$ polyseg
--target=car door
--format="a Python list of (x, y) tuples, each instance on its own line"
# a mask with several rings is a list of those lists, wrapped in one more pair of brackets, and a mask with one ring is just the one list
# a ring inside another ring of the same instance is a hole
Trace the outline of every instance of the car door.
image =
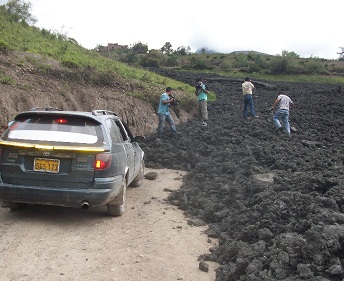
[[(129, 137), (128, 137), (120, 126), (120, 123), (113, 119), (109, 119), (105, 121), (110, 132), (110, 136), (112, 141), (113, 149), (115, 152), (115, 156), (117, 159), (117, 161), (125, 161), (125, 166), (128, 167), (128, 172), (129, 182), (132, 180), (135, 174), (135, 166), (134, 162), (135, 156), (133, 146), (131, 145)], [(120, 151), (118, 150), (124, 150), (125, 155), (125, 159), (118, 159), (119, 154), (120, 156)]]
[(129, 182), (130, 182), (134, 179), (136, 175), (139, 170), (138, 163), (138, 157), (137, 152), (135, 148), (131, 142), (131, 139), (128, 133), (123, 124), (120, 120), (116, 120), (116, 124), (120, 131), (123, 139), (124, 141), (125, 147), (127, 151), (128, 160), (128, 164), (130, 171), (129, 177)]
[(135, 174), (140, 171), (141, 161), (143, 156), (143, 152), (137, 141), (134, 141), (134, 137), (128, 125), (124, 122), (120, 122), (122, 127), (123, 127), (130, 139), (130, 143), (131, 143), (134, 150), (135, 162)]

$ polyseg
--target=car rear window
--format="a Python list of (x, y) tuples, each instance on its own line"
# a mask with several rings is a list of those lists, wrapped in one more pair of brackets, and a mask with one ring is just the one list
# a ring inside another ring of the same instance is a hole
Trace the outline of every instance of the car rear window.
[(38, 144), (53, 143), (59, 145), (71, 145), (76, 146), (80, 145), (95, 146), (103, 146), (104, 142), (104, 138), (101, 127), (101, 124), (91, 119), (83, 118), (77, 118), (74, 116), (29, 116), (31, 117), (21, 118), (13, 122), (8, 130), (3, 137), (3, 140), (16, 141), (21, 141), (31, 143), (40, 143)]

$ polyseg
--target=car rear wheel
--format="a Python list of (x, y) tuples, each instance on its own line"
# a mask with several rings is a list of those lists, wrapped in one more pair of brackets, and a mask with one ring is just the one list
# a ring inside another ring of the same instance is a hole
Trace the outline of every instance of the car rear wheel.
[(19, 210), (21, 207), (19, 203), (8, 201), (3, 202), (5, 203), (5, 207), (6, 206), (12, 210), (13, 211)]
[(129, 186), (132, 187), (138, 187), (142, 185), (144, 177), (144, 173), (145, 167), (144, 161), (142, 158), (140, 166), (140, 170), (136, 177), (134, 179), (130, 184)]
[(120, 193), (119, 193), (115, 199), (107, 204), (107, 210), (109, 215), (112, 216), (122, 216), (124, 212), (125, 208), (126, 196), (126, 192), (127, 188), (126, 179), (123, 180), (122, 189)]

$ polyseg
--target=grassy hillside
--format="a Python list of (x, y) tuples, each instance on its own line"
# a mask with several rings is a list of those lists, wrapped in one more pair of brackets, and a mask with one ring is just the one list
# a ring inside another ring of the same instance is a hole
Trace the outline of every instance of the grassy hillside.
[(280, 55), (273, 56), (255, 52), (237, 52), (228, 54), (186, 53), (181, 54), (176, 51), (168, 53), (164, 53), (159, 50), (151, 50), (145, 54), (140, 53), (136, 55), (133, 51), (135, 46), (131, 49), (116, 49), (109, 52), (102, 52), (103, 56), (138, 66), (151, 67), (166, 67), (189, 71), (205, 72), (209, 72), (241, 79), (246, 76), (254, 77), (254, 80), (265, 80), (276, 81), (299, 82), (336, 83), (343, 83), (344, 79), (344, 61), (323, 59), (314, 57), (308, 58), (301, 58), (293, 52), (289, 52), (285, 51)]
[[(168, 85), (180, 92), (179, 99), (185, 104), (189, 104), (194, 97), (194, 87), (153, 73), (141, 68), (131, 67), (124, 63), (106, 58), (93, 50), (88, 50), (80, 46), (75, 40), (64, 35), (47, 30), (28, 25), (24, 22), (19, 22), (14, 18), (9, 16), (5, 13), (4, 6), (0, 6), (0, 52), (7, 54), (20, 51), (39, 55), (47, 59), (52, 59), (58, 61), (62, 66), (70, 69), (73, 73), (74, 78), (79, 80), (85, 83), (103, 85), (111, 85), (115, 81), (124, 80), (133, 80), (140, 87), (135, 87), (125, 93), (143, 99), (154, 92), (162, 92)], [(41, 60), (34, 61), (32, 56), (23, 56), (21, 59), (22, 66), (35, 64), (42, 74), (49, 74), (52, 70), (50, 65)], [(11, 83), (11, 79), (2, 71), (0, 71), (0, 83)]]
[(202, 67), (208, 71), (214, 71), (222, 75), (241, 78), (247, 75), (260, 79), (274, 81), (303, 82), (332, 83), (344, 83), (344, 62), (336, 60), (329, 60), (318, 58), (299, 58), (296, 54), (286, 52), (280, 56), (274, 56), (256, 53), (208, 54), (190, 55), (181, 67), (184, 68), (191, 68), (197, 61), (198, 67)]
[[(110, 85), (114, 82), (126, 78), (137, 82), (140, 86), (127, 91), (126, 94), (144, 99), (153, 92), (162, 92), (168, 85), (180, 92), (178, 97), (184, 105), (190, 105), (194, 99), (194, 87), (156, 74), (147, 70), (149, 66), (175, 68), (179, 70), (192, 71), (203, 73), (209, 72), (242, 79), (246, 76), (250, 76), (255, 80), (328, 83), (339, 84), (344, 83), (344, 62), (336, 60), (327, 60), (315, 57), (306, 59), (299, 58), (297, 54), (285, 51), (279, 56), (272, 56), (255, 52), (237, 52), (230, 54), (223, 54), (189, 53), (184, 50), (179, 50), (172, 52), (164, 52), (160, 50), (148, 50), (144, 52), (137, 52), (137, 48), (115, 50), (105, 53), (86, 49), (79, 45), (76, 40), (66, 35), (28, 25), (25, 21), (21, 21), (5, 12), (5, 6), (0, 6), (0, 52), (7, 53), (14, 51), (24, 51), (58, 61), (63, 66), (73, 70), (74, 76), (82, 82), (101, 85)], [(42, 73), (51, 71), (50, 66), (39, 61), (33, 62), (31, 55), (29, 64), (35, 63)], [(10, 79), (0, 71), (0, 83), (10, 83)], [(215, 100), (215, 93), (210, 94), (210, 100)], [(24, 56), (23, 65), (27, 63)]]

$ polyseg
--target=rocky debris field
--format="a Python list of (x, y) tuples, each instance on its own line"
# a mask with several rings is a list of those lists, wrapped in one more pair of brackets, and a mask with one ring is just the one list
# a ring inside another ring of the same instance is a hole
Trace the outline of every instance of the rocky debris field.
[[(207, 129), (200, 128), (200, 122), (194, 119), (178, 126), (178, 136), (170, 138), (167, 133), (161, 142), (156, 141), (155, 135), (146, 136), (146, 142), (141, 145), (145, 151), (147, 168), (168, 168), (187, 171), (181, 189), (172, 193), (168, 201), (184, 210), (186, 216), (208, 224), (207, 235), (219, 239), (219, 246), (199, 258), (205, 261), (217, 261), (220, 265), (216, 271), (216, 281), (257, 280), (344, 280), (344, 156), (343, 152), (344, 118), (344, 104), (341, 86), (310, 83), (295, 83), (256, 81), (251, 77), (257, 89), (254, 94), (255, 106), (259, 118), (246, 121), (242, 118), (243, 101), (240, 82), (234, 82), (215, 75), (202, 74), (202, 78), (217, 95), (217, 100), (208, 104), (209, 120)], [(282, 132), (276, 133), (272, 120), (273, 113), (269, 110), (281, 89), (296, 103), (289, 115), (293, 131), (290, 139)], [(198, 75), (170, 70), (160, 70), (161, 74), (193, 85)]]

